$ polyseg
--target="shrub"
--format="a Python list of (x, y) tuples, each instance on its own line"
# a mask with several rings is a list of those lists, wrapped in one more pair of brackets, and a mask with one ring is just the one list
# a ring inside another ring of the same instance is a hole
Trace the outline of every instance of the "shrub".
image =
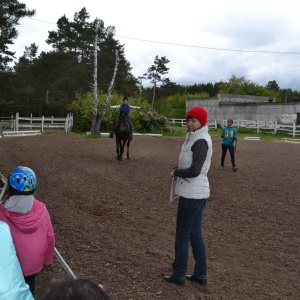
[(171, 128), (168, 124), (168, 120), (165, 116), (161, 116), (156, 112), (152, 110), (147, 111), (149, 112), (144, 113), (142, 112), (140, 113), (141, 117), (139, 124), (139, 130), (146, 132), (155, 132), (159, 131), (172, 132)]

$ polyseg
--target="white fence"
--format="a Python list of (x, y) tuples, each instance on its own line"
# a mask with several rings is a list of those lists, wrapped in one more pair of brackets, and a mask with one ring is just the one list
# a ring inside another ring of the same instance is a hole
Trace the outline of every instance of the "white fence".
[[(66, 133), (70, 131), (73, 125), (73, 114), (68, 114), (66, 118), (43, 117), (32, 117), (32, 115), (29, 117), (20, 117), (18, 112), (15, 118), (13, 116), (9, 119), (1, 120), (0, 132), (4, 135), (12, 135), (12, 131), (16, 133), (15, 136), (19, 132), (24, 134), (25, 130), (23, 129), (28, 129), (27, 132), (32, 131), (38, 134), (38, 132), (43, 133), (45, 128), (63, 128)], [(32, 130), (37, 128), (40, 130)], [(5, 131), (2, 129), (8, 129)]]
[[(247, 128), (256, 129), (257, 134), (262, 130), (269, 130), (275, 132), (273, 133), (279, 132), (281, 131), (293, 136), (293, 137), (298, 136), (300, 136), (300, 125), (296, 125), (296, 123), (290, 124), (284, 124), (276, 122), (267, 121), (263, 121), (255, 120), (257, 121), (251, 120), (233, 120), (233, 122), (234, 126), (239, 127), (243, 127)], [(227, 125), (227, 120), (223, 120), (223, 126)]]
[[(182, 119), (170, 118), (169, 121), (171, 123), (175, 125), (175, 124), (179, 124), (183, 127), (186, 126), (186, 119)], [(209, 121), (208, 119), (208, 125), (210, 129), (217, 129), (217, 122), (216, 120), (212, 121)]]

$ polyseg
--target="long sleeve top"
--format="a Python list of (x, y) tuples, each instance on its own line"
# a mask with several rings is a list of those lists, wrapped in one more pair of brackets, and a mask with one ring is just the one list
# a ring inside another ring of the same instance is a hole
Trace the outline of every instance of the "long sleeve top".
[(29, 286), (25, 282), (21, 267), (18, 259), (12, 237), (10, 231), (9, 227), (5, 222), (0, 221), (0, 299), (3, 300), (34, 300), (34, 299), (30, 291)]
[(44, 265), (49, 265), (53, 262), (55, 242), (54, 233), (49, 213), (44, 203), (43, 203), (34, 198), (32, 209), (26, 214), (22, 214), (6, 210), (3, 203), (0, 207), (0, 219), (9, 225), (18, 256), (24, 276), (27, 276), (39, 273), (42, 269)]
[(225, 145), (229, 146), (233, 145), (234, 140), (237, 139), (237, 129), (234, 127), (232, 127), (226, 126), (222, 128), (221, 136), (222, 138), (222, 144)]

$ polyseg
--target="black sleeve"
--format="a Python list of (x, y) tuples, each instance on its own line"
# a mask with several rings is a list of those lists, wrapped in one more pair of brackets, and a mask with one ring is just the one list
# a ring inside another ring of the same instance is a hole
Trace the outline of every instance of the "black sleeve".
[(175, 169), (174, 171), (174, 175), (183, 178), (190, 178), (197, 177), (200, 173), (208, 153), (208, 145), (207, 141), (203, 139), (199, 139), (192, 145), (191, 150), (193, 154), (192, 155), (192, 162), (191, 166), (185, 169)]

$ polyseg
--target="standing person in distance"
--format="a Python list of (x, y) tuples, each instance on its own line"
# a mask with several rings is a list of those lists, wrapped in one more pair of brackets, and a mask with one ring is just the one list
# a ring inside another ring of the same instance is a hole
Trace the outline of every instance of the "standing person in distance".
[[(172, 171), (171, 175), (176, 181), (175, 194), (179, 196), (176, 226), (175, 251), (175, 258), (173, 264), (173, 271), (172, 275), (163, 276), (165, 281), (178, 285), (183, 286), (186, 279), (204, 286), (207, 282), (207, 274), (206, 251), (205, 245), (202, 233), (202, 219), (203, 211), (207, 201), (210, 196), (210, 188), (207, 175), (210, 167), (213, 150), (211, 137), (208, 132), (208, 127), (207, 122), (208, 116), (207, 112), (203, 107), (195, 106), (190, 109), (186, 115), (186, 119), (188, 132), (180, 153), (177, 167)], [(195, 262), (192, 275), (186, 275), (188, 263), (189, 247), (190, 242), (193, 251), (193, 255)]]
[[(131, 140), (133, 140), (133, 126), (130, 119), (130, 109), (141, 109), (141, 107), (129, 105), (127, 96), (126, 98), (125, 96), (123, 99), (123, 104), (119, 105), (109, 106), (112, 108), (119, 108), (120, 112), (119, 119), (121, 115), (124, 115), (129, 125)], [(114, 122), (114, 125), (109, 137), (112, 138), (116, 128), (116, 126), (119, 120), (118, 120)]]
[(225, 168), (224, 163), (226, 155), (227, 150), (229, 150), (230, 156), (231, 157), (232, 169), (233, 172), (237, 171), (237, 169), (235, 161), (235, 150), (237, 139), (237, 130), (233, 125), (233, 120), (228, 118), (227, 122), (227, 126), (223, 127), (222, 130), (221, 134), (222, 142), (222, 148), (221, 165), (221, 169), (224, 170)]
[(44, 203), (37, 200), (33, 195), (36, 189), (37, 179), (34, 171), (27, 167), (20, 166), (10, 171), (7, 179), (9, 188), (9, 197), (4, 203), (0, 205), (0, 219), (9, 225), (20, 263), (25, 280), (28, 285), (33, 296), (34, 296), (36, 275), (46, 266), (52, 264), (54, 255), (55, 240), (54, 233), (49, 213)]

